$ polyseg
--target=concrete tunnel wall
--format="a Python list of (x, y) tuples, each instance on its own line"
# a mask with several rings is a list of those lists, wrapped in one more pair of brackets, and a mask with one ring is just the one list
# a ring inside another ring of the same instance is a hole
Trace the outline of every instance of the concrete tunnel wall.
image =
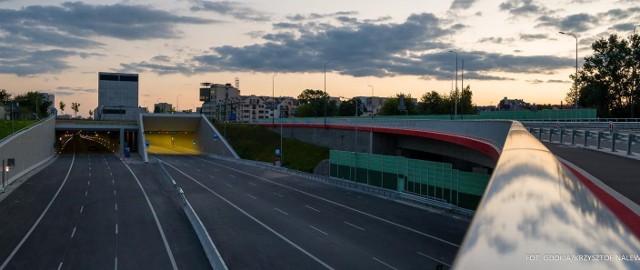
[(18, 178), (31, 170), (47, 161), (54, 156), (55, 152), (54, 144), (56, 139), (55, 132), (55, 117), (51, 117), (38, 124), (29, 127), (24, 130), (10, 136), (0, 142), (0, 163), (3, 159), (6, 165), (7, 159), (12, 158), (15, 160), (15, 167), (11, 168), (8, 172), (4, 172), (4, 178), (5, 186), (16, 180)]

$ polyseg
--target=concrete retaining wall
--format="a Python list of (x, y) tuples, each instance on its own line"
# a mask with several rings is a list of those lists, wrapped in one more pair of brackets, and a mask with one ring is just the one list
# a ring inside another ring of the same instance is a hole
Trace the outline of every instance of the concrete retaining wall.
[(239, 157), (227, 141), (209, 121), (204, 115), (203, 115), (200, 121), (197, 133), (197, 138), (200, 149), (204, 153), (220, 155), (232, 157), (239, 158)]
[(4, 188), (4, 186), (9, 185), (18, 178), (53, 157), (55, 153), (54, 142), (55, 144), (55, 117), (50, 117), (42, 122), (24, 129), (0, 141), (0, 162), (4, 161), (6, 165), (8, 159), (15, 159), (15, 166), (3, 174), (5, 185), (0, 187)]

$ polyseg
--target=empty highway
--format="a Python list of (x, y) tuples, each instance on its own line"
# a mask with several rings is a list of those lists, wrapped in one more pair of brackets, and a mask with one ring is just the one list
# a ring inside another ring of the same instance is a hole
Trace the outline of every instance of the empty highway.
[(435, 269), (440, 264), (448, 268), (454, 258), (468, 226), (468, 222), (437, 212), (430, 211), (316, 182), (295, 176), (229, 161), (224, 161), (197, 156), (172, 155), (155, 157), (165, 163), (168, 171), (184, 192), (201, 219), (230, 269)]
[(33, 176), (12, 193), (0, 202), (0, 269), (179, 269), (202, 269), (208, 267), (208, 262), (188, 221), (181, 211), (154, 178), (159, 176), (157, 167), (149, 164), (127, 165), (114, 155), (105, 151), (85, 151), (96, 147), (86, 147), (93, 142), (75, 138), (63, 154), (54, 162)]

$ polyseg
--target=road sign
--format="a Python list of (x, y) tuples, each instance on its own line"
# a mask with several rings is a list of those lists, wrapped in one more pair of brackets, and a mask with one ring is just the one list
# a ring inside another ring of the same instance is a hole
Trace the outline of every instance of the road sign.
[(216, 133), (213, 134), (213, 139), (217, 141), (219, 138), (218, 134)]
[(278, 158), (279, 157), (281, 152), (280, 149), (275, 149), (275, 154)]

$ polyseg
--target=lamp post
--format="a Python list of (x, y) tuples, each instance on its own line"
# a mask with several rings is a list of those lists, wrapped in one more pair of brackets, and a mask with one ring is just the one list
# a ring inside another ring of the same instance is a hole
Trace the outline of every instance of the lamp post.
[(177, 95), (176, 100), (176, 112), (180, 111), (179, 110), (179, 97), (182, 95)]
[[(560, 32), (559, 31), (560, 34), (573, 36), (574, 37), (576, 42), (576, 46), (575, 55), (576, 55), (575, 60), (575, 69), (576, 69), (574, 81), (575, 101), (575, 109), (579, 108), (578, 107), (578, 90), (577, 86), (578, 78), (578, 39), (576, 35), (572, 33)], [(634, 30), (635, 32), (635, 28), (634, 26)]]
[(457, 119), (458, 95), (457, 78), (458, 78), (457, 74), (458, 66), (458, 56), (457, 52), (450, 50), (449, 53), (451, 53), (455, 54), (455, 80), (454, 107), (454, 119)]
[(371, 116), (373, 119), (374, 115), (374, 87), (373, 85), (369, 85), (367, 86), (371, 88)]
[(276, 103), (275, 98), (275, 78), (276, 74), (273, 74), (272, 79), (272, 103), (273, 101), (272, 108), (272, 125), (276, 124), (275, 123), (275, 107)]
[(324, 101), (324, 123), (325, 127), (327, 123), (327, 102), (326, 81), (326, 68), (328, 63), (329, 65), (330, 61), (326, 61), (324, 64), (324, 92), (325, 96)]

